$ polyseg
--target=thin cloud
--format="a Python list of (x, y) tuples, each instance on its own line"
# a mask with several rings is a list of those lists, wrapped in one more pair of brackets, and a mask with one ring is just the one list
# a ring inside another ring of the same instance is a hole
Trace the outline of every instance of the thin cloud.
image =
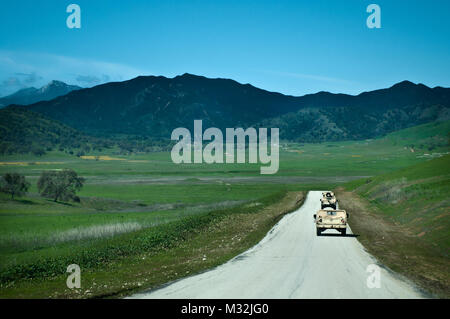
[(30, 73), (16, 73), (14, 74), (23, 79), (21, 81), (25, 84), (33, 84), (43, 79), (43, 77), (37, 74), (35, 73), (37, 72), (32, 72)]
[(103, 74), (100, 78), (99, 76), (85, 75), (79, 75), (76, 77), (76, 81), (80, 82), (78, 83), (83, 83), (89, 86), (90, 85), (96, 85), (101, 83), (105, 83), (110, 81), (110, 76)]
[(140, 75), (151, 74), (144, 70), (128, 65), (106, 61), (99, 61), (90, 59), (36, 52), (9, 51), (0, 51), (0, 82), (3, 86), (0, 90), (5, 94), (27, 86), (40, 86), (44, 85), (52, 80), (59, 80), (71, 84), (75, 84), (83, 86), (92, 86), (111, 81), (121, 81), (133, 78)]
[(262, 72), (266, 73), (281, 76), (303, 79), (308, 79), (318, 81), (331, 83), (348, 84), (352, 84), (352, 81), (347, 80), (338, 78), (324, 76), (320, 75), (310, 74), (298, 73), (286, 72), (264, 71)]
[(102, 82), (100, 78), (96, 76), (86, 75), (79, 75), (76, 77), (76, 81), (80, 82), (78, 83), (83, 83), (89, 85), (94, 85)]
[(16, 77), (8, 77), (2, 81), (2, 86), (10, 87), (14, 87), (22, 85), (21, 84), (20, 79)]

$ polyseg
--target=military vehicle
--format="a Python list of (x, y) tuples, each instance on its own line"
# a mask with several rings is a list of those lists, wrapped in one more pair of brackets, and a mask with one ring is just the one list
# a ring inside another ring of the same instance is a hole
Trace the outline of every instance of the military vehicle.
[(348, 213), (344, 210), (339, 210), (327, 208), (328, 209), (320, 209), (317, 213), (313, 215), (315, 220), (316, 226), (316, 232), (317, 236), (320, 236), (322, 232), (328, 229), (335, 229), (341, 232), (342, 235), (346, 235), (347, 223), (348, 217), (349, 217)]
[(321, 203), (321, 209), (328, 207), (335, 209), (337, 209), (338, 202), (334, 193), (330, 191), (325, 191), (327, 192), (322, 192), (322, 198), (320, 199)]

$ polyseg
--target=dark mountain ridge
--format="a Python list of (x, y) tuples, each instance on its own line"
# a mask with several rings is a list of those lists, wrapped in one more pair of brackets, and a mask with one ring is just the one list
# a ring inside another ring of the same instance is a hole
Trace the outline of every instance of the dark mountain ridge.
[(202, 119), (205, 127), (247, 127), (251, 126), (280, 127), (281, 138), (302, 141), (311, 141), (356, 139), (376, 137), (399, 129), (440, 119), (444, 120), (449, 118), (450, 100), (450, 89), (440, 87), (430, 88), (424, 85), (405, 81), (396, 84), (389, 88), (362, 93), (358, 95), (336, 94), (324, 92), (297, 97), (266, 91), (247, 84), (241, 84), (233, 80), (225, 79), (214, 79), (188, 74), (184, 74), (173, 78), (158, 76), (141, 76), (127, 81), (107, 83), (90, 88), (74, 91), (49, 101), (39, 102), (26, 107), (31, 110), (45, 115), (86, 133), (99, 135), (134, 134), (168, 139), (173, 129), (180, 126), (192, 129), (194, 119)]

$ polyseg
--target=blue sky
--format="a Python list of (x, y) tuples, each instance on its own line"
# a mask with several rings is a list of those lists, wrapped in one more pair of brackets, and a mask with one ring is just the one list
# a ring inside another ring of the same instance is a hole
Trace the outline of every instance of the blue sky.
[[(300, 95), (322, 91), (356, 94), (365, 91), (390, 86), (405, 79), (431, 86), (450, 86), (450, 1), (377, 0), (313, 1), (218, 0), (200, 1), (149, 1), (73, 0), (7, 1), (1, 0), (0, 5), (0, 95), (6, 95), (22, 87), (33, 86), (38, 87), (53, 79), (83, 86), (91, 86), (109, 81), (127, 80), (139, 75), (161, 75), (172, 77), (186, 72), (211, 77), (230, 78), (265, 89), (293, 95)], [(71, 2), (81, 6), (81, 29), (69, 29), (66, 25), (66, 8)], [(365, 7), (376, 2), (381, 8), (381, 29), (370, 29), (365, 25), (368, 14)]]

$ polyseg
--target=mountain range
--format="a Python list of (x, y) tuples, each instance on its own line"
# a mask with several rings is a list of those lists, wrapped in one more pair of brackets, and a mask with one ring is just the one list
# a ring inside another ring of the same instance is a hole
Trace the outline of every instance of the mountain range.
[(26, 105), (36, 103), (36, 102), (50, 100), (55, 98), (66, 94), (72, 91), (81, 89), (81, 87), (73, 85), (69, 85), (63, 82), (54, 80), (39, 89), (34, 87), (24, 88), (10, 95), (0, 98), (0, 108), (4, 107), (11, 104)]
[(433, 121), (450, 119), (450, 88), (437, 87), (433, 88), (407, 81), (400, 82), (389, 88), (366, 92), (357, 95), (337, 94), (322, 92), (296, 97), (259, 89), (249, 84), (241, 84), (231, 79), (214, 79), (188, 74), (184, 74), (173, 78), (158, 76), (141, 76), (124, 82), (112, 82), (89, 88), (75, 90), (48, 101), (42, 101), (26, 106), (10, 105), (8, 109), (24, 108), (41, 114), (47, 118), (55, 120), (86, 134), (107, 137), (123, 134), (129, 134), (169, 139), (173, 128), (184, 127), (192, 129), (194, 119), (202, 119), (204, 128), (213, 127), (224, 129), (228, 127), (280, 127), (280, 139), (307, 142), (317, 142), (329, 140), (351, 140), (377, 137), (404, 128)]

